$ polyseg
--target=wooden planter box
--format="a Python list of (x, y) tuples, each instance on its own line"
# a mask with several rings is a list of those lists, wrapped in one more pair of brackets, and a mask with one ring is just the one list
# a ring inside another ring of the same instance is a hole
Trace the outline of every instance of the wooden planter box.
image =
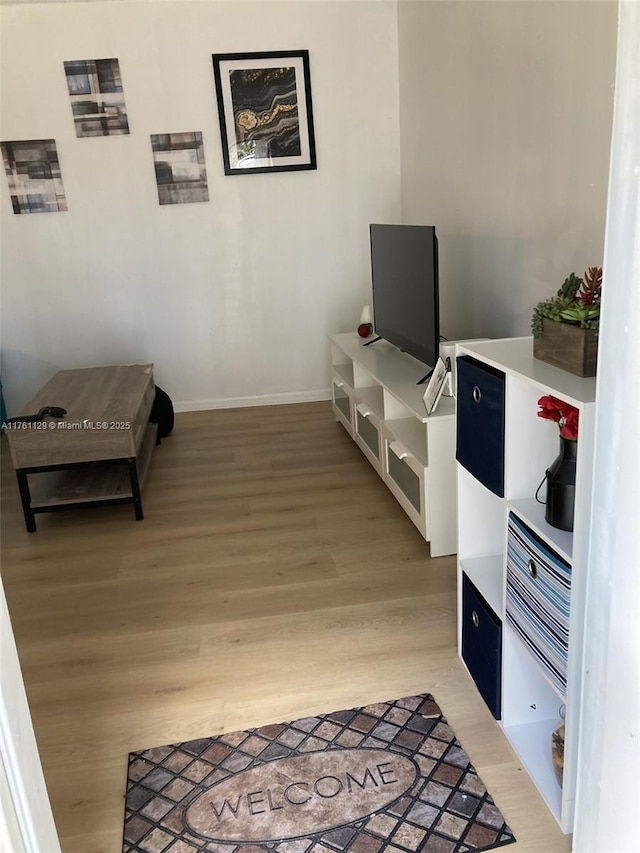
[(534, 338), (534, 357), (558, 367), (580, 377), (592, 377), (596, 375), (598, 336), (597, 331), (547, 319), (543, 319), (543, 333), (541, 338)]

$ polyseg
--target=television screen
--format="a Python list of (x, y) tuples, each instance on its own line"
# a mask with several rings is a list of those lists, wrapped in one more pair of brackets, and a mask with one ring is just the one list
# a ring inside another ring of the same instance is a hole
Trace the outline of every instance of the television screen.
[(435, 226), (389, 225), (371, 224), (370, 228), (373, 304), (373, 326), (376, 334), (430, 367), (435, 367), (439, 354), (438, 250)]

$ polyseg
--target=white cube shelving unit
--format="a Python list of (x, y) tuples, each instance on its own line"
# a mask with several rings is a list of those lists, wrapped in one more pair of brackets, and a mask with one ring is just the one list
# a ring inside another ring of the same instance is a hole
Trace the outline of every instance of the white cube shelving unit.
[[(592, 484), (595, 379), (582, 379), (533, 358), (532, 337), (489, 341), (460, 347), (459, 353), (504, 374), (505, 389), (504, 434), (504, 496), (496, 496), (459, 463), (457, 467), (458, 512), (458, 568), (460, 593), (464, 572), (502, 623), (501, 701), (501, 727), (564, 832), (573, 830), (579, 705), (582, 677), (583, 621)], [(507, 532), (510, 512), (557, 557), (569, 565), (571, 579), (568, 654), (566, 669), (566, 689), (561, 689), (507, 620)], [(538, 399), (548, 393), (579, 409), (579, 430), (576, 472), (576, 497), (573, 533), (554, 528), (545, 521), (544, 508), (534, 497), (547, 469), (559, 452), (558, 424), (538, 418)], [(562, 783), (557, 778), (551, 758), (551, 734), (561, 721), (560, 708), (566, 706), (564, 767)], [(462, 659), (462, 602), (459, 606), (459, 652)]]

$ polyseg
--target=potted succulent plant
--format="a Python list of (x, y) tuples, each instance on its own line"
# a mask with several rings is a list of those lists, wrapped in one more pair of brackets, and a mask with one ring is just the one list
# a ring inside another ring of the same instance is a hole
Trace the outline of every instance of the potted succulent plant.
[(582, 278), (573, 273), (567, 278), (555, 296), (539, 303), (534, 309), (531, 326), (534, 340), (534, 357), (552, 364), (582, 377), (595, 376), (596, 370), (601, 291), (602, 285), (602, 267), (589, 267)]

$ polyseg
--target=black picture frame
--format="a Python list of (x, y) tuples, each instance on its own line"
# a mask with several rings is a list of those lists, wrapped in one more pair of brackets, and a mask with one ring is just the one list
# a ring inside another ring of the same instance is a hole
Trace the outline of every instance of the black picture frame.
[(313, 118), (308, 50), (212, 54), (225, 175), (290, 171), (313, 170), (317, 169)]

